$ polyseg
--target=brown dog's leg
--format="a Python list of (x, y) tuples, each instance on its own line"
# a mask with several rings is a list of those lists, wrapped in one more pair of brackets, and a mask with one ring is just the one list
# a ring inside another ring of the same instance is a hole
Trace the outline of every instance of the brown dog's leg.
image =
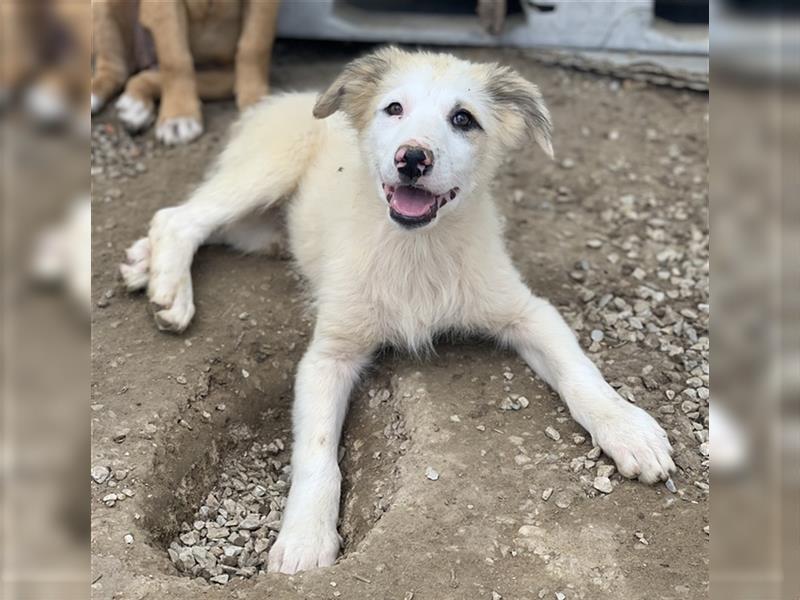
[(198, 71), (197, 76), (198, 93), (201, 99), (206, 100), (221, 100), (230, 99), (234, 93), (235, 74), (232, 68), (227, 69), (221, 69)]
[(142, 24), (150, 30), (154, 40), (161, 76), (162, 99), (156, 129), (157, 138), (167, 144), (186, 143), (198, 137), (203, 132), (201, 106), (197, 91), (193, 60), (189, 45), (189, 25), (186, 7), (183, 1), (142, 0), (140, 7), (140, 17)]
[(238, 105), (240, 109), (246, 108), (268, 94), (269, 68), (278, 12), (280, 4), (279, 0), (247, 0), (245, 4), (244, 20), (241, 34), (237, 48), (235, 90)]
[(109, 1), (92, 3), (94, 70), (91, 82), (91, 110), (93, 114), (102, 109), (109, 99), (122, 89), (132, 69), (131, 64), (133, 49), (133, 28), (136, 16), (131, 3), (124, 0)]

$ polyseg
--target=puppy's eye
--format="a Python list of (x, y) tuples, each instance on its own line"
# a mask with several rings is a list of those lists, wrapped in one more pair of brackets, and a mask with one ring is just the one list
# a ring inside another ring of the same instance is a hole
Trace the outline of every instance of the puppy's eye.
[(384, 110), (388, 115), (393, 116), (398, 116), (403, 114), (403, 108), (401, 104), (397, 102), (391, 102)]
[(451, 115), (451, 122), (457, 129), (467, 130), (477, 126), (477, 123), (472, 115), (467, 110), (460, 110)]

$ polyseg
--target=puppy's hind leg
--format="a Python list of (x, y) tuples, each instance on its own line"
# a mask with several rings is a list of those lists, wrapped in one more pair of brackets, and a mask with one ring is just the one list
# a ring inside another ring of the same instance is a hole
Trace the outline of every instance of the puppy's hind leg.
[[(194, 313), (190, 271), (193, 257), (199, 246), (217, 237), (220, 232), (257, 211), (273, 208), (295, 189), (317, 146), (315, 139), (320, 127), (310, 115), (314, 96), (289, 96), (248, 113), (236, 127), (233, 138), (222, 154), (210, 177), (196, 190), (184, 204), (159, 210), (153, 217), (148, 235), (149, 255), (145, 257), (148, 282), (148, 297), (154, 306), (157, 325), (162, 330), (178, 332), (187, 327)], [(127, 267), (120, 268), (130, 287), (142, 279), (126, 278)], [(141, 272), (145, 268), (140, 260), (136, 269)], [(142, 248), (138, 248), (135, 257), (144, 253)]]
[(259, 211), (217, 231), (209, 238), (208, 243), (227, 245), (246, 254), (258, 254), (276, 258), (282, 257), (288, 249), (283, 215), (279, 214), (280, 208), (264, 211)]

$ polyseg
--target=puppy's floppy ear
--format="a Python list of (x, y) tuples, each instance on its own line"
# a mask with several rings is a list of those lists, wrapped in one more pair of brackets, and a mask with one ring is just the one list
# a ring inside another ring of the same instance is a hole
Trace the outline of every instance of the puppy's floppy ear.
[(509, 146), (517, 146), (522, 143), (527, 135), (531, 135), (548, 156), (553, 160), (554, 156), (552, 145), (552, 124), (549, 111), (546, 106), (538, 87), (525, 79), (510, 68), (491, 65), (487, 86), (487, 90), (504, 134), (509, 138)]
[(313, 109), (313, 116), (319, 119), (325, 118), (340, 110), (346, 113), (359, 128), (363, 124), (369, 107), (381, 79), (388, 70), (394, 57), (402, 52), (394, 47), (387, 47), (350, 62), (327, 90), (320, 94)]

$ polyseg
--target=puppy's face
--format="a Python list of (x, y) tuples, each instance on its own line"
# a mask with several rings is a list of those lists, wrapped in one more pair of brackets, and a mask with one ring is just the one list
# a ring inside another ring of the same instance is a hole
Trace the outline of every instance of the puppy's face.
[(450, 56), (425, 53), (410, 54), (390, 47), (354, 61), (327, 91), (320, 96), (314, 110), (315, 117), (323, 117), (343, 109), (359, 132), (363, 155), (374, 175), (379, 201), (386, 203), (388, 217), (401, 226), (411, 229), (430, 225), (458, 208), (480, 184), (489, 180), (504, 152), (519, 145), (530, 133), (551, 157), (549, 116), (537, 88), (508, 69), (494, 65), (473, 64)]

